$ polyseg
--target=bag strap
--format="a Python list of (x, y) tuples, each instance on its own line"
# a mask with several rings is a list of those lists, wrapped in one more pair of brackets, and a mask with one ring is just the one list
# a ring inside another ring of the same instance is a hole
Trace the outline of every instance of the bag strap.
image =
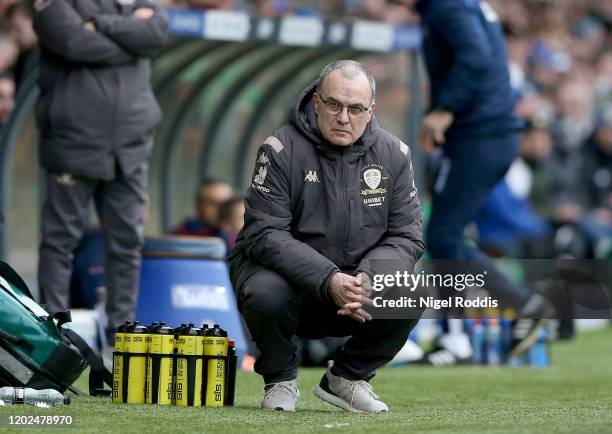
[(105, 384), (112, 388), (113, 377), (111, 372), (107, 369), (104, 366), (101, 356), (92, 349), (77, 333), (70, 329), (61, 329), (62, 333), (76, 346), (90, 366), (89, 387), (89, 393), (93, 396), (109, 396), (111, 392), (103, 388)]

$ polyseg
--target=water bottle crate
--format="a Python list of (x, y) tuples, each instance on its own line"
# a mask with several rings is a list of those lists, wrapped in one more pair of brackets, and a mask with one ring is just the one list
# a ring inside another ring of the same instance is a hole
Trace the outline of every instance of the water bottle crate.
[(128, 324), (118, 330), (113, 357), (113, 403), (127, 403), (187, 406), (228, 406), (234, 403), (237, 360), (234, 341), (228, 338), (226, 332), (217, 325), (213, 328), (198, 328), (191, 324), (183, 324), (175, 329), (165, 326), (165, 323), (154, 323), (149, 328), (135, 324)]

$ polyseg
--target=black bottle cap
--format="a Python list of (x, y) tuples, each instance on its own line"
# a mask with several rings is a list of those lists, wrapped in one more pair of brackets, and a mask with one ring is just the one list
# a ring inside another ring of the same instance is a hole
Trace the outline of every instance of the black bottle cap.
[(157, 334), (168, 335), (174, 334), (174, 330), (172, 328), (165, 325), (161, 325), (160, 323), (160, 327), (159, 327), (156, 332)]
[(227, 337), (227, 332), (224, 330), (220, 328), (218, 324), (215, 324), (214, 328), (210, 328), (206, 330), (205, 335), (206, 336), (223, 337)]
[(147, 333), (147, 327), (138, 324), (141, 324), (137, 321), (128, 328), (126, 328), (125, 332), (128, 333), (139, 334), (143, 334)]
[(199, 335), (200, 329), (193, 326), (193, 324), (189, 324), (181, 329), (180, 335), (196, 336)]
[(184, 328), (185, 328), (185, 324), (184, 323), (180, 325), (180, 326), (173, 329), (173, 333), (178, 336), (179, 335), (181, 335)]
[(132, 325), (132, 322), (130, 321), (126, 321), (124, 324), (120, 325), (117, 329), (117, 333), (124, 333), (126, 329)]

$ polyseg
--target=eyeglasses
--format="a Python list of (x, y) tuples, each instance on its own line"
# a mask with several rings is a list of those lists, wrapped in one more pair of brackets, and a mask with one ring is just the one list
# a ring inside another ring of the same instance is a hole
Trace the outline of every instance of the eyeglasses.
[(337, 115), (341, 113), (344, 109), (344, 107), (347, 107), (347, 110), (350, 117), (355, 118), (363, 118), (368, 111), (372, 107), (365, 107), (361, 105), (344, 105), (339, 102), (331, 97), (326, 100), (319, 94), (317, 93), (318, 96), (325, 106), (327, 113), (331, 115)]

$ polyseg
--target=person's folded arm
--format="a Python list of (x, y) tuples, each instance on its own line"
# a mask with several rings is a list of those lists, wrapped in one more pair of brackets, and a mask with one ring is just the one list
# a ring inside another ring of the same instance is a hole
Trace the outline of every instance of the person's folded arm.
[(159, 6), (152, 2), (148, 1), (138, 1), (135, 6), (135, 10), (139, 8), (147, 8), (151, 9), (155, 12), (151, 17), (143, 19), (119, 15), (110, 15), (104, 14), (93, 17), (97, 30), (105, 35), (134, 55), (142, 57), (152, 57), (167, 42), (168, 36), (168, 19), (165, 13)]
[(85, 28), (85, 21), (72, 7), (66, 0), (47, 0), (38, 5), (33, 21), (33, 26), (38, 36), (39, 42), (42, 46), (54, 54), (68, 61), (93, 66), (108, 66), (126, 64), (134, 61), (135, 57), (115, 42), (101, 33)]
[[(242, 234), (245, 245), (246, 255), (255, 262), (279, 273), (298, 287), (322, 299), (328, 298), (327, 287), (331, 275), (339, 270), (334, 263), (307, 244), (295, 238), (289, 231), (293, 217), (291, 212), (289, 152), (285, 147), (278, 151), (266, 142), (258, 151), (254, 178), (246, 196), (245, 205), (245, 223)], [(281, 142), (274, 138), (268, 138), (267, 142), (276, 141)], [(283, 145), (275, 145), (278, 150)]]

